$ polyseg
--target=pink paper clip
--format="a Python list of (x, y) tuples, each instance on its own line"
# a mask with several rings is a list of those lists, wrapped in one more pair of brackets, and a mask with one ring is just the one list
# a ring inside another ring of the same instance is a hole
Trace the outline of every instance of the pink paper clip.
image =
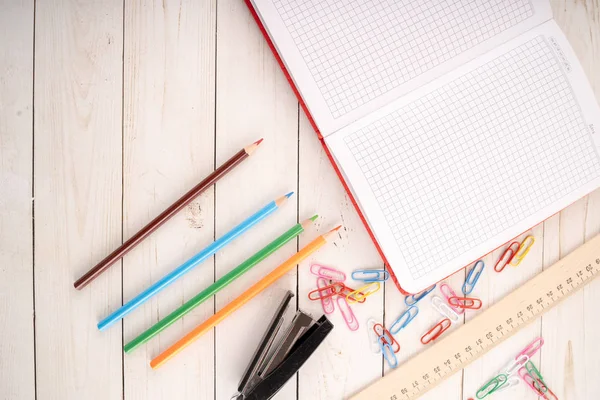
[(531, 359), (539, 350), (543, 345), (545, 340), (541, 337), (539, 337), (535, 339), (525, 348), (514, 358), (517, 359), (522, 355), (526, 355)]
[(356, 331), (359, 327), (359, 323), (356, 317), (346, 299), (346, 297), (338, 296), (336, 300), (337, 304), (342, 316), (348, 327), (352, 331)]
[[(330, 297), (321, 297), (320, 299), (323, 310), (325, 314), (330, 314), (334, 312), (335, 310), (335, 304), (332, 298)], [(324, 287), (328, 286), (328, 281), (324, 278), (320, 277), (318, 278), (317, 279), (317, 288), (321, 291)], [(335, 290), (331, 289), (327, 289), (332, 292)]]
[(342, 282), (346, 280), (346, 275), (345, 273), (334, 268), (322, 265), (317, 263), (313, 263), (310, 267), (310, 272), (315, 275), (319, 277), (338, 282)]
[(464, 309), (450, 304), (449, 299), (452, 297), (458, 297), (454, 291), (448, 284), (444, 283), (440, 285), (440, 290), (449, 306), (458, 314), (460, 315), (464, 313), (465, 311)]
[(499, 273), (502, 272), (505, 267), (510, 264), (520, 247), (520, 243), (515, 241), (510, 244), (504, 252), (494, 267), (494, 270)]

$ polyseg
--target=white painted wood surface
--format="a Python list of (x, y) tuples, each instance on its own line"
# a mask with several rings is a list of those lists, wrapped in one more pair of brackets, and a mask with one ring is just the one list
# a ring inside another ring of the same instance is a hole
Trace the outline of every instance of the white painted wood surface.
[[(314, 260), (349, 271), (382, 264), (308, 122), (242, 0), (87, 1), (79, 0), (0, 0), (0, 337), (0, 399), (229, 399), (284, 290), (296, 292), (298, 307), (314, 315), (321, 315), (320, 305), (305, 298), (316, 282), (307, 267)], [(422, 398), (465, 400), (517, 350), (539, 334), (547, 341), (536, 361), (561, 400), (590, 400), (600, 398), (600, 349), (596, 343), (600, 281), (596, 281), (499, 347)], [(364, 327), (352, 334), (337, 313), (331, 317), (336, 328), (316, 354), (286, 386), (276, 399), (342, 399), (381, 376), (388, 367), (369, 351)], [(532, 229), (537, 243), (521, 267), (497, 275), (489, 272), (500, 251), (485, 258), (488, 269), (474, 292), (489, 305), (600, 231), (600, 190)], [(157, 372), (149, 368), (148, 361), (314, 237), (338, 223), (345, 225), (335, 243), (325, 248)], [(251, 160), (216, 185), (80, 293), (73, 289), (71, 282), (238, 149), (261, 136), (266, 142)], [(297, 193), (278, 212), (107, 332), (97, 332), (96, 322), (271, 199), (292, 190)], [(316, 213), (321, 215), (314, 227), (131, 355), (122, 355), (121, 346), (296, 222)], [(554, 14), (575, 49), (596, 92), (600, 98), (600, 6), (598, 1), (570, 1), (553, 3)], [(355, 311), (363, 325), (369, 316), (390, 325), (404, 308), (403, 298), (393, 285), (389, 284)], [(398, 335), (403, 361), (421, 349), (419, 338), (438, 318), (426, 307), (410, 328)], [(534, 399), (522, 385), (505, 398)], [(464, 279), (464, 270), (447, 280), (458, 291)]]

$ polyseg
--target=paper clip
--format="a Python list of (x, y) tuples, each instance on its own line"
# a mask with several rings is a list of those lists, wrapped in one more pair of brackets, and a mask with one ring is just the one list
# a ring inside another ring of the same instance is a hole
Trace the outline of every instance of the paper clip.
[(543, 391), (544, 391), (542, 395), (542, 399), (547, 400), (558, 400), (558, 397), (550, 389), (545, 383), (540, 380), (536, 378), (536, 380), (535, 384), (541, 387)]
[(435, 340), (452, 325), (450, 319), (446, 318), (436, 324), (432, 329), (431, 329), (421, 337), (421, 343), (425, 345)]
[(361, 297), (361, 300), (358, 300), (357, 297), (352, 293), (357, 292), (358, 295), (363, 295), (363, 293), (354, 289), (343, 284), (342, 285), (344, 286), (342, 290), (338, 293), (339, 296), (348, 297), (346, 296), (351, 296), (354, 301), (359, 303), (361, 304), (365, 302), (366, 301), (366, 297)]
[[(521, 378), (527, 385), (531, 390), (535, 392), (537, 396), (544, 396), (547, 388), (543, 382), (537, 378), (534, 377), (527, 373), (525, 369), (521, 368), (519, 371), (519, 375)], [(522, 375), (521, 373), (524, 369), (525, 371)]]
[(380, 342), (380, 350), (383, 354), (384, 357), (390, 368), (396, 368), (398, 365), (398, 361), (396, 356), (390, 344), (386, 343)]
[(446, 300), (451, 308), (459, 315), (464, 314), (465, 310), (459, 307), (456, 307), (449, 303), (449, 298), (452, 297), (458, 297), (454, 291), (448, 284), (444, 283), (440, 285), (440, 290)]
[(377, 323), (372, 317), (367, 320), (367, 332), (370, 348), (371, 351), (376, 354), (381, 353), (382, 349), (377, 333), (375, 332), (373, 328)]
[(458, 322), (460, 318), (456, 312), (438, 296), (433, 296), (431, 300), (432, 305), (436, 311), (437, 311), (443, 316), (451, 320), (451, 322)]
[(470, 309), (477, 310), (482, 307), (482, 302), (479, 298), (463, 297), (451, 297), (447, 300), (451, 306), (459, 307), (465, 309)]
[(510, 263), (511, 266), (518, 266), (526, 256), (529, 252), (533, 245), (535, 241), (535, 236), (528, 235), (523, 241), (514, 255)]
[(494, 270), (499, 273), (502, 272), (505, 267), (510, 264), (515, 254), (518, 250), (521, 245), (517, 242), (512, 242), (504, 252), (494, 267)]
[(341, 313), (344, 320), (351, 331), (356, 331), (359, 327), (359, 323), (356, 317), (346, 299), (346, 297), (338, 296), (336, 300), (339, 309)]
[(508, 377), (506, 383), (502, 385), (495, 390), (494, 389), (494, 393), (498, 393), (516, 386), (520, 384), (520, 378), (517, 376)]
[(415, 306), (411, 306), (405, 310), (393, 323), (390, 328), (390, 332), (393, 334), (397, 334), (400, 330), (404, 328), (415, 318), (419, 311), (419, 309)]
[(380, 290), (381, 286), (379, 282), (371, 282), (364, 286), (347, 294), (346, 297), (347, 301), (350, 303), (360, 302), (366, 300), (367, 297), (375, 293)]
[(500, 374), (493, 378), (489, 381), (477, 391), (476, 396), (477, 399), (483, 399), (498, 390), (508, 382), (508, 377), (504, 374)]
[[(386, 343), (391, 345), (394, 353), (398, 353), (400, 350), (400, 345), (391, 333), (381, 324), (378, 323), (373, 326), (373, 330), (378, 336), (380, 343)], [(382, 333), (380, 334), (377, 329), (380, 328)]]
[(532, 358), (539, 350), (543, 345), (545, 340), (541, 337), (539, 337), (535, 339), (516, 356), (516, 360), (517, 359), (522, 355), (526, 355), (530, 358)]
[(338, 282), (324, 286), (319, 286), (319, 280), (323, 280), (326, 285), (328, 281), (321, 277), (317, 281), (317, 286), (318, 288), (309, 292), (308, 295), (309, 300), (315, 301), (325, 299), (333, 296), (340, 293), (343, 289), (344, 285), (342, 283)]
[(546, 388), (540, 386), (536, 381), (536, 379), (545, 384), (544, 380), (539, 371), (535, 366), (531, 360), (526, 363), (524, 367), (520, 368), (518, 372), (519, 377), (534, 391), (540, 395), (544, 393)]
[(524, 367), (525, 365), (529, 360), (529, 356), (525, 355), (520, 355), (519, 357), (511, 361), (508, 365), (504, 370), (505, 374), (510, 377), (511, 376), (518, 372), (520, 368)]
[[(325, 297), (320, 297), (322, 308), (325, 314), (332, 314), (335, 310), (335, 304), (333, 300), (330, 296)], [(317, 280), (317, 287), (319, 291), (331, 285), (326, 284), (329, 282), (325, 278), (319, 277)], [(335, 289), (330, 289), (331, 294), (336, 294)], [(310, 299), (310, 292), (309, 297)], [(343, 288), (343, 283), (342, 286)]]
[(310, 267), (310, 272), (316, 276), (321, 277), (332, 280), (337, 282), (341, 282), (345, 281), (346, 277), (345, 273), (336, 269), (316, 263), (312, 263)]
[(405, 303), (407, 306), (411, 306), (416, 304), (417, 302), (421, 300), (435, 289), (436, 285), (437, 284), (435, 284), (430, 287), (419, 293), (411, 295), (405, 297)]
[(388, 280), (390, 275), (388, 271), (384, 270), (371, 270), (365, 269), (363, 270), (357, 270), (352, 272), (351, 275), (352, 279), (369, 283), (372, 282), (383, 282)]
[(485, 265), (483, 260), (478, 260), (472, 268), (468, 273), (464, 283), (462, 287), (462, 291), (465, 296), (470, 294), (473, 290), (481, 275), (484, 269)]

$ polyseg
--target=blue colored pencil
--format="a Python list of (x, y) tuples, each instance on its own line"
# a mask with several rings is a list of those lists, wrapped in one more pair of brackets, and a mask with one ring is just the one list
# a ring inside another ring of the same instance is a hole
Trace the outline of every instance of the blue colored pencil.
[(210, 257), (229, 243), (278, 209), (294, 192), (291, 192), (271, 202), (214, 242), (148, 288), (97, 324), (99, 330), (104, 330), (120, 320), (173, 282)]

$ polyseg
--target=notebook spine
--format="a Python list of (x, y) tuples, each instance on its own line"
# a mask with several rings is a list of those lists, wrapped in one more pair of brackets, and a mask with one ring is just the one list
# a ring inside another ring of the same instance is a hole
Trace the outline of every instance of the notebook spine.
[(349, 189), (348, 185), (340, 171), (317, 126), (300, 94), (275, 47), (250, 0), (244, 0), (244, 1), (258, 26), (270, 49), (283, 72), (285, 77), (292, 89), (300, 105), (317, 135), (322, 146), (338, 178), (342, 184), (369, 236), (374, 244), (388, 271), (392, 280), (400, 292), (406, 295), (410, 294), (402, 289), (395, 275), (365, 218), (359, 207), (357, 202)]

